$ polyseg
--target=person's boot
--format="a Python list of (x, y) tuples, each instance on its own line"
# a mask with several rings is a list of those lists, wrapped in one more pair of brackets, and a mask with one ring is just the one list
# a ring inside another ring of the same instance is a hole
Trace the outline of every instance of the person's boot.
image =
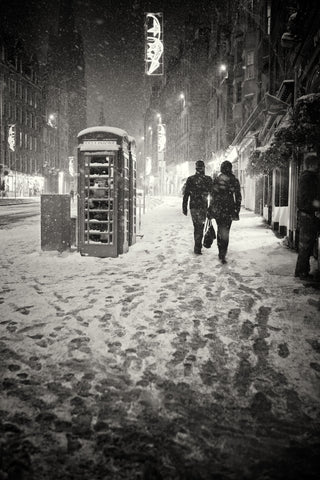
[(196, 245), (194, 247), (194, 253), (198, 255), (202, 255), (201, 249), (201, 245), (200, 247)]
[(225, 254), (223, 254), (219, 253), (219, 258), (222, 264), (226, 264), (227, 262), (226, 257), (225, 259)]
[(309, 281), (314, 282), (312, 281), (316, 282), (317, 280), (314, 275), (306, 272), (304, 273), (300, 273), (299, 276), (300, 280), (305, 281)]

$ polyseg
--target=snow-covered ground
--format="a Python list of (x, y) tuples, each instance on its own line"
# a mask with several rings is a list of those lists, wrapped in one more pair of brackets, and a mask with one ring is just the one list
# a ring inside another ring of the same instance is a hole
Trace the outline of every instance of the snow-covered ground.
[(2, 437), (0, 441), (5, 459), (0, 469), (0, 478), (15, 478), (6, 476), (11, 469), (20, 468), (28, 479), (131, 479), (146, 478), (181, 479), (302, 478), (315, 478), (315, 446), (319, 429), (320, 395), (319, 290), (304, 285), (293, 277), (296, 253), (287, 249), (259, 217), (245, 210), (232, 226), (227, 265), (218, 262), (216, 243), (200, 257), (193, 254), (193, 232), (191, 219), (181, 214), (181, 198), (169, 197), (142, 217), (141, 237), (128, 253), (115, 258), (82, 257), (78, 252), (44, 252), (40, 250), (40, 218), (31, 218), (1, 230), (1, 339), (0, 343), (2, 392), (1, 401)]

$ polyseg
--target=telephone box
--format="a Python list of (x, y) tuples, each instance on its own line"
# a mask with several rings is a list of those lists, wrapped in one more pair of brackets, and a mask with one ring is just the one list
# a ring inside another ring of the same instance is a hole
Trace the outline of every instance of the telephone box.
[(123, 130), (115, 127), (98, 126), (82, 130), (78, 135), (78, 164), (79, 186), (78, 217), (78, 249), (82, 255), (87, 255), (101, 257), (115, 257), (128, 251), (129, 243), (129, 196), (130, 192), (129, 181), (129, 142), (127, 133)]
[(133, 245), (136, 241), (136, 146), (135, 139), (129, 136), (129, 246)]

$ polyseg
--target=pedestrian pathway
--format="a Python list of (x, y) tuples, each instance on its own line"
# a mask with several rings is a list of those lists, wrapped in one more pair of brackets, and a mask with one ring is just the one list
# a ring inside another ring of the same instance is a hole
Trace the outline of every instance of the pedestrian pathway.
[(318, 338), (320, 301), (319, 292), (292, 278), (297, 254), (285, 248), (260, 218), (247, 211), (241, 212), (241, 220), (232, 226), (228, 265), (220, 265), (215, 245), (200, 256), (194, 256), (191, 219), (181, 214), (181, 198), (167, 198), (142, 218), (142, 236), (127, 254), (114, 259), (83, 258), (77, 253), (41, 252), (39, 246), (39, 219), (27, 219), (22, 233), (18, 228), (2, 232), (4, 252), (1, 256), (2, 290), (0, 294), (1, 322), (2, 393), (0, 411), (2, 433), (0, 443), (4, 457), (0, 478), (17, 468), (24, 479), (154, 479), (252, 479), (256, 480), (316, 478), (318, 472), (320, 343)]

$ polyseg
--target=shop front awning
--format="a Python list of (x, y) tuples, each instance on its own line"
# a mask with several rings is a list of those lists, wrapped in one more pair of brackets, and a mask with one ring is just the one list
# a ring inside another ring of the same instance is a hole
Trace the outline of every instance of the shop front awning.
[(242, 143), (243, 139), (250, 133), (257, 135), (259, 134), (259, 140), (261, 141), (275, 121), (286, 115), (291, 105), (283, 100), (267, 92), (264, 97), (251, 113), (251, 114), (240, 130), (231, 144), (231, 146), (236, 146)]

